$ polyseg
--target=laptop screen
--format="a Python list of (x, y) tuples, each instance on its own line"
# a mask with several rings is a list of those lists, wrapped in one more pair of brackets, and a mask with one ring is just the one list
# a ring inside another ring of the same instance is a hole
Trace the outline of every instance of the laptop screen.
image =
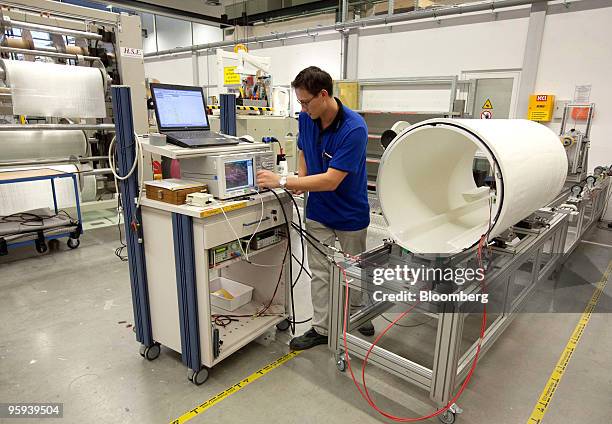
[(155, 105), (159, 128), (160, 130), (209, 129), (209, 124), (205, 108), (205, 103), (201, 87), (186, 87), (155, 84), (151, 84), (151, 88)]

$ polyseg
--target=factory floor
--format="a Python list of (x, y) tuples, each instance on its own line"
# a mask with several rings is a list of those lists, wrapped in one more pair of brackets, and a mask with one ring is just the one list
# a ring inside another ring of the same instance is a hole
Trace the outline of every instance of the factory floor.
[[(52, 422), (153, 423), (169, 422), (288, 352), (289, 333), (278, 333), (270, 345), (252, 343), (215, 367), (206, 383), (198, 387), (189, 382), (179, 354), (163, 347), (159, 359), (149, 362), (141, 357), (130, 325), (133, 321), (128, 266), (113, 255), (118, 244), (116, 226), (87, 231), (78, 250), (68, 250), (63, 242), (58, 250), (40, 256), (31, 248), (24, 248), (0, 259), (0, 402), (64, 402), (64, 419)], [(549, 314), (541, 313), (519, 314), (477, 366), (474, 376), (459, 402), (464, 411), (458, 418), (457, 423), (509, 424), (526, 423), (580, 317), (578, 313)], [(319, 346), (291, 359), (189, 421), (196, 423), (372, 423), (389, 422), (372, 410), (360, 397), (347, 373), (340, 373), (326, 346)], [(595, 311), (578, 345), (544, 419), (545, 424), (612, 423), (612, 315)], [(576, 311), (583, 311), (612, 256), (612, 232), (595, 228), (584, 238), (595, 243), (581, 243), (565, 265), (564, 275), (571, 277), (561, 285), (551, 281), (533, 296), (551, 296), (551, 287), (564, 302), (574, 302)], [(430, 413), (433, 407), (427, 393), (373, 367), (368, 372), (368, 386), (379, 405), (397, 415), (418, 416)], [(311, 311), (308, 282), (305, 278), (297, 287), (297, 317), (308, 317)], [(600, 300), (610, 310), (611, 281)], [(425, 331), (427, 323), (405, 332)], [(29, 422), (25, 420), (4, 420), (0, 422)], [(310, 327), (306, 324), (299, 327), (299, 333)], [(376, 321), (379, 331), (383, 323)]]

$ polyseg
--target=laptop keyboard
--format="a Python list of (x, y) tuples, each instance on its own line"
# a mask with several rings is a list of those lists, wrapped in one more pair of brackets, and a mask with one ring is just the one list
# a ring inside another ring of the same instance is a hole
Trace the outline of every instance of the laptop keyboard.
[(216, 133), (208, 131), (186, 131), (182, 132), (167, 132), (166, 134), (177, 139), (192, 139), (213, 138), (221, 138), (222, 136)]

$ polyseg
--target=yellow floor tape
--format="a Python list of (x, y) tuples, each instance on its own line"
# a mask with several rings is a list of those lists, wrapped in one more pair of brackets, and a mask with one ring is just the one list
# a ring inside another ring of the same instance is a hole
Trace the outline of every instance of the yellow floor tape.
[(173, 424), (179, 424), (187, 422), (216, 404), (242, 389), (281, 365), (302, 353), (304, 351), (293, 351), (284, 355), (273, 362), (267, 365), (230, 387), (217, 394), (169, 423)]
[(579, 321), (572, 334), (540, 396), (540, 397), (533, 410), (526, 424), (537, 424), (542, 423), (544, 416), (550, 405), (552, 398), (560, 383), (579, 341), (580, 340), (603, 291), (607, 283), (609, 275), (612, 271), (612, 261), (610, 261), (606, 270), (602, 277), (596, 286), (596, 289), (581, 316)]

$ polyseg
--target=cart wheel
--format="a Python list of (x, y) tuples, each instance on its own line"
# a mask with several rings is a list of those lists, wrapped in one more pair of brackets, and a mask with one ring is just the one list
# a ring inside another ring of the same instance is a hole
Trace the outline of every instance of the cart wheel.
[(67, 244), (70, 249), (74, 249), (78, 248), (80, 244), (80, 240), (79, 239), (69, 238), (67, 242)]
[(160, 346), (157, 342), (151, 346), (144, 349), (144, 356), (147, 360), (151, 361), (156, 359), (160, 354)]
[(60, 246), (60, 244), (59, 240), (55, 239), (53, 239), (49, 241), (48, 246), (50, 250), (59, 250)]
[(46, 252), (47, 252), (48, 248), (47, 244), (43, 241), (39, 241), (37, 240), (35, 245), (36, 247), (37, 252), (42, 254)]
[(440, 422), (444, 423), (445, 424), (453, 424), (455, 421), (456, 416), (455, 413), (449, 410), (446, 410), (445, 412), (438, 416)]
[(204, 383), (208, 379), (209, 375), (209, 369), (206, 367), (202, 367), (200, 370), (194, 373), (191, 380), (194, 384), (199, 386), (200, 385)]
[(336, 363), (336, 365), (339, 371), (341, 372), (345, 372), (346, 370), (346, 361), (344, 357), (342, 356), (340, 356)]
[(285, 331), (290, 328), (290, 323), (289, 319), (285, 319), (277, 324), (276, 327), (279, 331)]

